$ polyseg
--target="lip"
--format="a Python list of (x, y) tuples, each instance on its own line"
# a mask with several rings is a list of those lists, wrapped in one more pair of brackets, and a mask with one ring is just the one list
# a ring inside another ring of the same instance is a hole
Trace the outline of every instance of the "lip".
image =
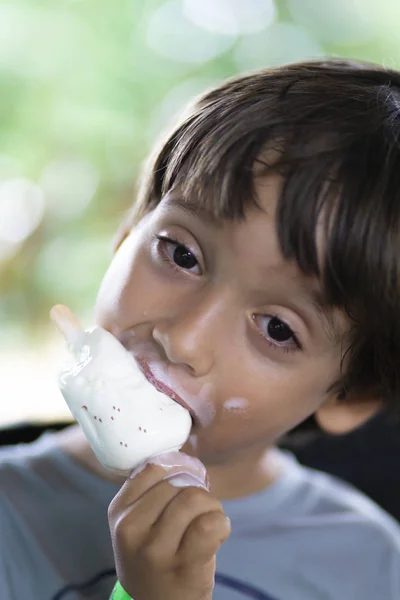
[(191, 417), (193, 422), (195, 422), (195, 416), (192, 409), (188, 405), (178, 394), (164, 383), (156, 378), (151, 369), (147, 361), (143, 358), (135, 357), (135, 359), (142, 372), (146, 378), (153, 386), (158, 391), (169, 397), (188, 411)]

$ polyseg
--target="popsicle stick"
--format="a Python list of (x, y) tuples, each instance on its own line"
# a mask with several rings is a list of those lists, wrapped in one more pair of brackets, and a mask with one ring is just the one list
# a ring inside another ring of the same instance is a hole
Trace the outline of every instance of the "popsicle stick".
[(68, 344), (75, 345), (82, 336), (83, 330), (81, 323), (76, 316), (67, 306), (59, 304), (54, 306), (50, 311), (50, 317), (63, 335)]

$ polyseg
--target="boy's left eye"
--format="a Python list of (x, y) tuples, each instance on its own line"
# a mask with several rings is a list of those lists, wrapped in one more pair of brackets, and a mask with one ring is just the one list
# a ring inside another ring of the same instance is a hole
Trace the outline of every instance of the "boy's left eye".
[(276, 317), (272, 317), (269, 321), (267, 329), (269, 336), (276, 341), (281, 343), (289, 341), (293, 337), (293, 333), (288, 325), (287, 325)]
[(299, 350), (301, 347), (296, 335), (288, 325), (278, 317), (273, 315), (256, 315), (254, 318), (262, 332), (263, 335), (273, 347), (287, 351)]

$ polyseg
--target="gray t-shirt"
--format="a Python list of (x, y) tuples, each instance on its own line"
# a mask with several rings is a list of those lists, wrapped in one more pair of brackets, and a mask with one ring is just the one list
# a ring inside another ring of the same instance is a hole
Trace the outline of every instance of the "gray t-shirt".
[[(225, 510), (232, 522), (232, 535), (218, 552), (216, 583), (212, 600), (400, 600), (400, 528), (393, 519), (360, 493), (335, 478), (300, 466), (290, 454), (275, 451), (284, 469), (281, 478), (268, 489), (242, 499), (223, 502)], [(94, 476), (76, 464), (54, 444), (54, 434), (46, 434), (33, 444), (0, 449), (0, 600), (107, 600), (115, 580), (113, 558), (106, 515), (108, 504), (119, 488)]]

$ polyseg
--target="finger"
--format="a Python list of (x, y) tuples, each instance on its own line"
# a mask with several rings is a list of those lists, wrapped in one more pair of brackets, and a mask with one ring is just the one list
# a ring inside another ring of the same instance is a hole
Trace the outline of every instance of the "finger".
[(146, 493), (133, 503), (119, 511), (116, 505), (110, 505), (109, 514), (109, 525), (114, 549), (118, 547), (122, 551), (131, 553), (142, 546), (149, 537), (149, 533), (165, 509), (173, 499), (181, 490), (168, 484), (167, 482), (161, 481), (155, 485)]
[(108, 515), (110, 528), (112, 535), (116, 535), (122, 532), (122, 537), (130, 539), (139, 543), (145, 538), (150, 530), (160, 517), (174, 497), (178, 495), (182, 488), (188, 486), (196, 486), (205, 489), (204, 484), (199, 480), (193, 476), (186, 473), (174, 473), (156, 484), (134, 502), (125, 507), (112, 502), (110, 505)]
[[(198, 479), (186, 474), (178, 473), (156, 484), (146, 493), (133, 503), (121, 510), (117, 509), (116, 505), (110, 505), (109, 514), (109, 524), (114, 548), (119, 547), (131, 552), (145, 543), (160, 545), (165, 550), (160, 553), (166, 556), (174, 555), (180, 542), (180, 536), (186, 527), (186, 523), (179, 529), (184, 514), (178, 506), (183, 502), (179, 503), (175, 512), (171, 514), (172, 521), (167, 528), (166, 534), (159, 539), (162, 528), (156, 527), (158, 522), (170, 504), (180, 493), (185, 486), (199, 487), (208, 495), (208, 491)], [(170, 536), (169, 531), (173, 532), (177, 538)]]
[(178, 552), (184, 559), (187, 564), (201, 564), (209, 560), (213, 557), (220, 547), (228, 538), (231, 532), (231, 526), (229, 518), (224, 514), (222, 510), (216, 510), (210, 512), (204, 513), (191, 522), (182, 539)]
[(134, 471), (113, 500), (110, 506), (111, 515), (114, 512), (121, 512), (144, 494), (152, 487), (169, 476), (175, 473), (182, 473), (186, 472), (192, 474), (203, 483), (208, 481), (206, 469), (202, 463), (197, 459), (181, 452), (169, 452), (154, 456), (144, 462)]
[[(158, 520), (155, 521), (149, 536), (149, 545), (153, 543), (159, 545), (159, 551), (161, 555), (170, 556), (177, 553), (186, 530), (195, 519), (205, 512), (222, 510), (222, 506), (218, 500), (212, 496), (204, 489), (195, 486), (195, 481), (191, 486), (181, 490), (165, 507)], [(171, 477), (170, 483), (173, 484), (175, 477)]]

